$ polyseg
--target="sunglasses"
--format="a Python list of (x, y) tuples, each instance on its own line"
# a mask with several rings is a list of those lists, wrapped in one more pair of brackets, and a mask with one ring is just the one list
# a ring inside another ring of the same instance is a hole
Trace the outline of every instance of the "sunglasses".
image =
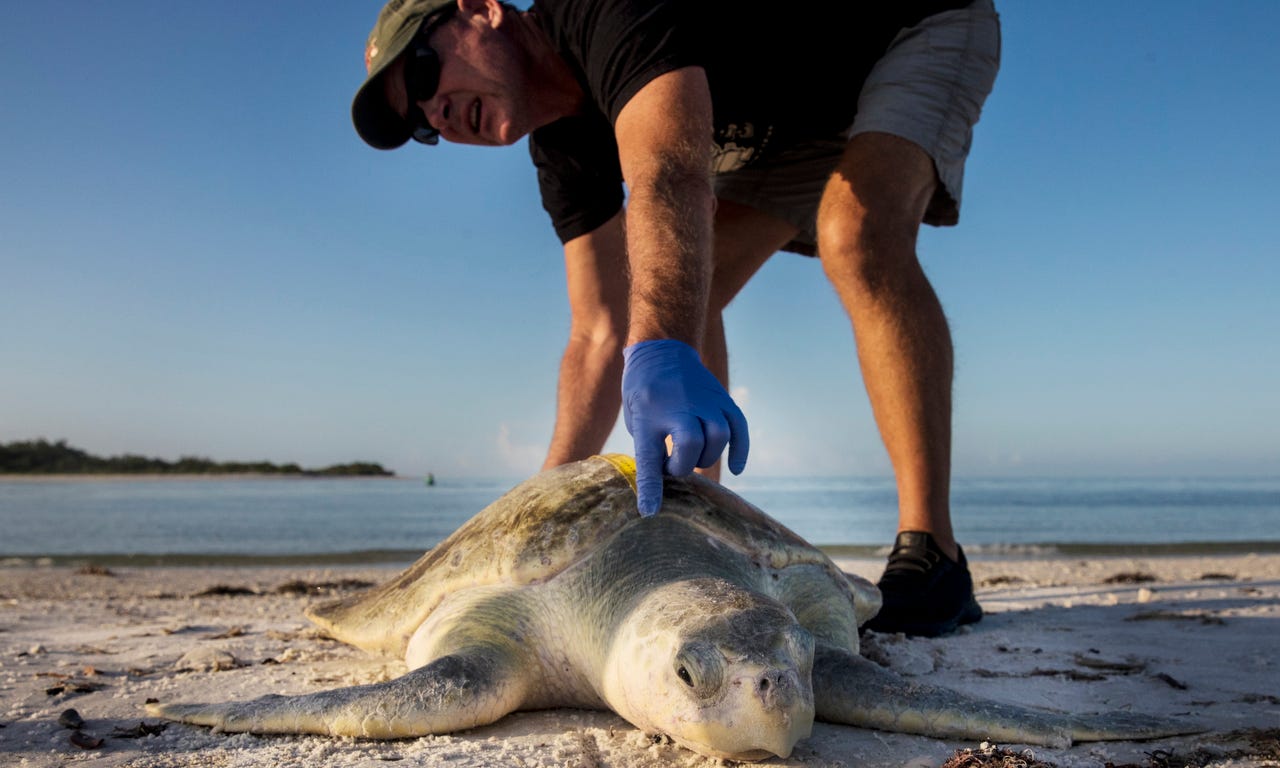
[(430, 124), (423, 110), (417, 106), (419, 102), (428, 101), (434, 96), (439, 85), (440, 61), (437, 52), (426, 43), (431, 32), (445, 21), (451, 14), (444, 11), (426, 20), (406, 51), (404, 67), (404, 84), (409, 103), (408, 119), (414, 123), (411, 135), (415, 141), (429, 145), (436, 145), (441, 132)]

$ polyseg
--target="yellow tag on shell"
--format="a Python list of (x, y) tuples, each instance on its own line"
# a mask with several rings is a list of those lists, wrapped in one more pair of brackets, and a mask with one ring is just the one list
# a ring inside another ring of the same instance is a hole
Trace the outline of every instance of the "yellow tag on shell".
[(634, 493), (637, 488), (635, 460), (630, 455), (612, 453), (599, 455), (593, 458), (600, 458), (612, 465), (627, 481)]

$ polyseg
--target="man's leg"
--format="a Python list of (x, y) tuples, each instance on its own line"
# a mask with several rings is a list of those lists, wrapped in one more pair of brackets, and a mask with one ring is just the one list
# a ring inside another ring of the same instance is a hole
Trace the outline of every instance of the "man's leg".
[[(941, 612), (941, 623), (929, 619), (897, 621), (896, 613), (911, 612), (912, 595), (892, 595), (894, 589), (921, 590), (929, 588), (920, 578), (916, 584), (880, 582), (887, 601), (880, 623), (895, 622), (914, 634), (937, 634), (934, 624), (949, 632), (953, 612), (963, 620), (976, 620), (971, 583), (951, 528), (949, 501), (951, 430), (952, 345), (944, 312), (916, 256), (916, 240), (925, 209), (938, 183), (932, 160), (921, 148), (909, 141), (885, 133), (863, 133), (852, 138), (823, 195), (818, 216), (818, 247), (824, 268), (850, 317), (855, 336), (860, 367), (876, 421), (896, 476), (899, 504), (899, 532), (928, 532), (936, 546), (933, 556), (926, 553), (927, 539), (919, 539), (919, 559), (912, 559), (912, 570), (928, 575), (935, 564), (963, 569), (964, 594), (948, 595), (963, 603), (949, 608), (938, 595), (926, 594), (917, 598)], [(900, 535), (897, 550), (906, 540)]]
[(819, 211), (819, 256), (852, 321), (862, 373), (874, 414), (897, 479), (901, 529), (930, 531), (949, 557), (957, 556), (949, 516), (949, 488), (952, 351), (948, 326), (940, 304), (920, 266), (915, 249), (920, 222), (937, 182), (931, 159), (913, 143), (887, 134), (867, 133), (852, 138), (839, 167), (827, 185)]
[[(729, 386), (728, 356), (722, 318), (723, 310), (774, 252), (783, 247), (796, 233), (795, 227), (780, 219), (752, 208), (726, 200), (719, 200), (716, 209), (714, 251), (715, 263), (708, 308), (706, 329), (700, 353), (704, 364), (728, 390)], [(720, 476), (720, 461), (711, 467), (697, 471), (717, 481)]]
[(595, 231), (572, 240), (564, 246), (567, 292), (571, 314), (569, 336), (561, 362), (557, 391), (555, 426), (543, 467), (547, 469), (587, 457), (600, 452), (616, 422), (621, 403), (622, 350), (627, 328), (627, 290), (624, 214), (620, 212)]

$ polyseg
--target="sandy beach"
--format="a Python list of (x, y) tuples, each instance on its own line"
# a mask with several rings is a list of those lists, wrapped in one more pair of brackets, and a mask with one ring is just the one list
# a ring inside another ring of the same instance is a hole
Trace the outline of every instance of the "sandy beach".
[[(299, 692), (386, 679), (404, 672), (401, 660), (377, 658), (327, 639), (311, 627), (301, 612), (308, 603), (385, 579), (399, 569), (392, 566), (340, 568), (105, 568), (24, 565), (0, 568), (0, 764), (7, 766), (268, 766), (319, 764), (341, 768), (397, 762), (427, 766), (707, 766), (718, 764), (638, 731), (612, 713), (569, 710), (517, 713), (492, 726), (455, 734), (389, 742), (303, 737), (227, 735), (145, 716), (146, 701), (210, 701)], [(905, 675), (988, 698), (1069, 711), (1119, 709), (1192, 718), (1210, 730), (1203, 734), (1145, 743), (1079, 744), (1064, 751), (1008, 745), (1025, 765), (1095, 766), (1280, 765), (1280, 554), (1093, 558), (975, 559), (972, 565), (987, 618), (951, 637), (929, 640), (867, 633), (863, 653)], [(819, 723), (788, 760), (765, 761), (759, 765), (876, 766), (1007, 765), (998, 754), (984, 757), (978, 742), (946, 741)], [(883, 565), (882, 559), (839, 559), (844, 569), (875, 579)]]

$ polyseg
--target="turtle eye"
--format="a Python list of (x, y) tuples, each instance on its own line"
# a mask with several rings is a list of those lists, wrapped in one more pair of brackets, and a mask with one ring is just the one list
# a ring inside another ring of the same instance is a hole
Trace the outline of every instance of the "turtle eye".
[(677, 676), (688, 686), (692, 688), (694, 685), (692, 678), (686, 666), (681, 665), (677, 669)]
[(716, 693), (720, 688), (722, 676), (723, 656), (713, 647), (703, 643), (692, 643), (682, 648), (676, 657), (673, 666), (676, 677), (696, 695), (702, 698), (707, 698)]

